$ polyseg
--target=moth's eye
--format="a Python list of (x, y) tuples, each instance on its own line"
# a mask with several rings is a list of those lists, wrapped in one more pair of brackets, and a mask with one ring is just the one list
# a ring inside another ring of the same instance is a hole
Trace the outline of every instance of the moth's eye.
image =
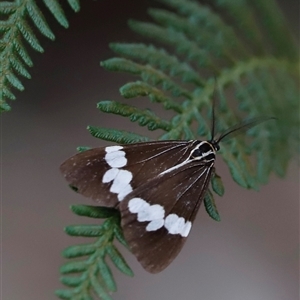
[(219, 151), (220, 150), (220, 146), (217, 144), (215, 144), (214, 147), (216, 151)]

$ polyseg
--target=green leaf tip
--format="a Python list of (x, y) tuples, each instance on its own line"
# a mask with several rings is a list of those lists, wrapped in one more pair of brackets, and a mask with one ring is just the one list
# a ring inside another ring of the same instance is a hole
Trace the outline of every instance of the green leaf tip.
[(216, 221), (220, 221), (221, 219), (218, 212), (213, 195), (210, 190), (208, 190), (205, 195), (204, 200), (204, 205), (206, 210), (208, 214), (212, 219)]
[(221, 177), (215, 173), (214, 173), (211, 179), (212, 188), (215, 193), (220, 196), (223, 196), (225, 191), (225, 190)]
[(60, 273), (63, 274), (76, 273), (80, 273), (86, 270), (88, 266), (89, 265), (85, 262), (78, 261), (74, 261), (74, 262), (67, 263), (60, 268)]
[(93, 225), (76, 225), (78, 226), (73, 225), (71, 226), (69, 226), (65, 227), (65, 231), (68, 235), (73, 236), (93, 237), (97, 237), (102, 235), (103, 233), (103, 229), (101, 226), (97, 225), (91, 226)]
[(112, 217), (119, 216), (119, 211), (114, 208), (104, 207), (97, 206), (79, 205), (72, 205), (71, 208), (72, 211), (76, 214), (80, 216), (84, 216), (92, 218), (107, 218)]
[(71, 246), (65, 249), (62, 253), (63, 257), (68, 258), (74, 258), (84, 256), (91, 255), (96, 252), (96, 247), (93, 245), (88, 245), (90, 244), (86, 245)]
[(80, 146), (78, 147), (77, 148), (78, 153), (79, 152), (83, 152), (92, 148), (88, 146)]
[(114, 245), (112, 245), (108, 248), (107, 252), (115, 266), (123, 273), (129, 276), (133, 277), (134, 275), (133, 271), (130, 268), (118, 250)]
[(55, 293), (55, 295), (61, 299), (66, 300), (72, 299), (73, 295), (73, 293), (71, 291), (67, 290), (56, 290)]
[(11, 105), (10, 107), (7, 103), (3, 102), (1, 103), (0, 104), (0, 112), (7, 112), (11, 110)]

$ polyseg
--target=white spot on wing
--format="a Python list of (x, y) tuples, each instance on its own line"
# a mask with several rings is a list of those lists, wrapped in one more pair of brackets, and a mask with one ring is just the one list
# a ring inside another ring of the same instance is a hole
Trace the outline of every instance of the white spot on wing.
[[(137, 213), (137, 219), (139, 222), (150, 221), (156, 221), (154, 226), (154, 222), (150, 227), (150, 228), (154, 228), (156, 227), (163, 222), (164, 215), (165, 213), (164, 209), (161, 205), (155, 204), (156, 205), (151, 205), (144, 200), (140, 198), (134, 198), (129, 201), (128, 206), (129, 211), (133, 213)], [(164, 225), (160, 225), (157, 229), (163, 226)], [(150, 230), (153, 231), (154, 229)]]
[(177, 230), (178, 224), (177, 226), (178, 216), (175, 214), (171, 214), (167, 216), (165, 220), (165, 226), (164, 224), (165, 228), (170, 232), (168, 233), (174, 234), (178, 233)]
[(185, 222), (184, 218), (180, 217), (179, 217), (175, 214), (171, 214), (166, 217), (164, 226), (168, 231), (171, 234), (179, 234), (184, 237), (188, 236), (189, 233), (191, 228), (191, 222), (189, 221)]
[(115, 168), (119, 168), (123, 167), (127, 164), (127, 160), (125, 157), (125, 152), (123, 151), (113, 151), (115, 152), (110, 152), (105, 155), (105, 159), (108, 164), (112, 167)]
[(187, 221), (182, 231), (181, 230), (181, 234), (183, 237), (187, 237), (188, 236), (192, 226), (192, 223), (189, 221)]
[(111, 192), (119, 194), (120, 193), (121, 193), (124, 188), (129, 185), (131, 180), (132, 180), (132, 173), (126, 170), (119, 170), (118, 174), (117, 175), (114, 179), (113, 183), (110, 189)]
[(145, 221), (150, 221), (157, 220), (165, 218), (164, 217), (165, 212), (164, 209), (161, 205), (155, 204), (156, 205), (151, 205), (148, 207), (138, 212), (138, 218), (137, 216), (138, 221), (142, 222)]
[(161, 228), (162, 226), (163, 228), (164, 223), (164, 219), (157, 219), (159, 220), (154, 220), (149, 223), (146, 228), (146, 231), (155, 231)]
[(110, 146), (105, 148), (106, 153), (114, 152), (120, 150), (124, 148), (121, 146)]
[(129, 184), (124, 188), (123, 188), (121, 192), (118, 193), (118, 200), (121, 201), (132, 191), (132, 188), (130, 184)]
[(140, 198), (132, 198), (128, 203), (128, 207), (130, 212), (133, 213), (137, 213), (142, 210), (150, 206), (146, 201)]
[(107, 171), (106, 172), (103, 177), (102, 180), (103, 183), (107, 183), (115, 179), (120, 170), (116, 168), (112, 168)]

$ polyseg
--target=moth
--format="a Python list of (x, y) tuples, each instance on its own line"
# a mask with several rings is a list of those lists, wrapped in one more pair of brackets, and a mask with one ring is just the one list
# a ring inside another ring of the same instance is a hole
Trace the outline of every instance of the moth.
[(214, 166), (217, 152), (220, 148), (219, 144), (225, 137), (247, 129), (270, 118), (261, 117), (245, 121), (226, 130), (218, 138), (214, 138), (214, 113), (213, 115), (211, 139), (207, 141), (194, 140), (186, 141), (179, 140), (165, 141), (155, 141), (124, 145), (117, 145), (91, 149), (77, 154), (68, 159), (61, 165), (60, 169), (66, 180), (81, 194), (94, 200), (101, 206), (117, 208), (121, 214), (121, 224), (125, 238), (132, 252), (140, 263), (148, 272), (157, 273), (166, 268), (177, 256), (191, 231), (195, 217), (207, 190), (214, 171)]

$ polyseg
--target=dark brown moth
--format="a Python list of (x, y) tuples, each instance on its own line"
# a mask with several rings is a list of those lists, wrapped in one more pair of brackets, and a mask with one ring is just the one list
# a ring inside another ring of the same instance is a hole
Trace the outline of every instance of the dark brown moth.
[(215, 161), (220, 141), (238, 131), (242, 131), (259, 123), (271, 119), (263, 117), (249, 120), (228, 129), (217, 139), (214, 138), (214, 117), (213, 115), (212, 138), (208, 141), (193, 140), (189, 141), (156, 141), (118, 146), (113, 146), (91, 149), (75, 155), (64, 162), (60, 168), (65, 178), (79, 193), (94, 200), (101, 206), (114, 207), (120, 210), (121, 216), (121, 225), (126, 239), (133, 253), (141, 264), (148, 272), (157, 273), (166, 268), (179, 253), (189, 234), (195, 217), (207, 190), (214, 168)]

